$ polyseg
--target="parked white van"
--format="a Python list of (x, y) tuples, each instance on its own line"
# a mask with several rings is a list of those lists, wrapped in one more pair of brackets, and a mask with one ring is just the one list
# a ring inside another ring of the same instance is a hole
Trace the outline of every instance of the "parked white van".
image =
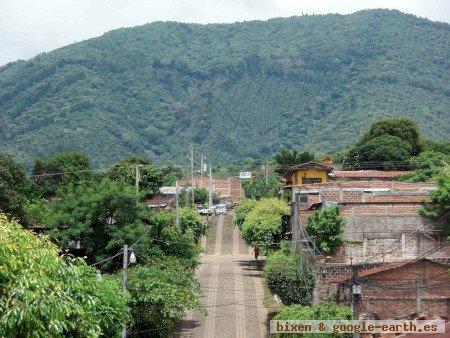
[(226, 204), (219, 204), (215, 206), (214, 211), (215, 209), (215, 214), (218, 215), (226, 215), (227, 211), (227, 209)]

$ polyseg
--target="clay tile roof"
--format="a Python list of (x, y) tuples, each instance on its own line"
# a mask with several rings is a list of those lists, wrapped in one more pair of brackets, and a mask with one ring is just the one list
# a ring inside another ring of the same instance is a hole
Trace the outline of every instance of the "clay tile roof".
[(346, 171), (340, 170), (336, 170), (332, 172), (334, 178), (387, 178), (385, 179), (391, 178), (391, 179), (413, 172), (411, 171), (393, 171), (371, 170), (350, 170)]

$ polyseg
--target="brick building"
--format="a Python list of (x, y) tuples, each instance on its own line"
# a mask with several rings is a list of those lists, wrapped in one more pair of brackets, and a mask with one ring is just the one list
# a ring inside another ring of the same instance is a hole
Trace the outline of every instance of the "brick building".
[[(376, 319), (385, 319), (404, 318), (415, 313), (424, 313), (436, 316), (443, 316), (448, 318), (450, 314), (450, 274), (448, 265), (426, 259), (418, 260), (405, 260), (368, 268), (358, 269), (356, 284), (361, 285), (361, 294), (357, 300), (357, 307), (361, 318)], [(350, 304), (353, 281), (347, 269), (347, 276), (331, 279), (331, 283), (336, 285), (335, 300), (341, 303)]]
[(333, 256), (332, 261), (336, 263), (360, 263), (368, 260), (372, 261), (385, 262), (414, 258), (418, 257), (434, 248), (431, 258), (450, 257), (450, 249), (445, 247), (440, 249), (442, 243), (435, 225), (430, 221), (420, 216), (417, 211), (429, 200), (429, 191), (436, 189), (436, 185), (431, 183), (413, 183), (382, 180), (359, 180), (333, 181), (325, 183), (304, 184), (291, 187), (293, 199), (299, 200), (299, 226), (305, 226), (310, 215), (318, 209), (331, 202), (338, 205), (342, 216), (346, 218), (346, 225), (344, 229), (344, 244)]
[[(214, 177), (212, 178), (211, 183), (208, 176), (202, 177), (194, 177), (194, 186), (199, 188), (203, 188), (208, 191), (211, 189), (213, 193), (216, 193), (219, 197), (220, 200), (227, 200), (229, 199), (233, 202), (237, 203), (244, 198), (244, 191), (242, 187), (241, 180), (237, 177), (226, 178)], [(191, 182), (186, 180), (177, 182), (179, 186), (190, 186)]]

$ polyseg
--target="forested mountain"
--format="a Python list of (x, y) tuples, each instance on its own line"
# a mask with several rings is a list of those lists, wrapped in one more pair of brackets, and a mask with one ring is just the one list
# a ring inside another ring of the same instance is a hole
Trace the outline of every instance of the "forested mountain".
[(20, 61), (0, 67), (0, 153), (10, 154), (29, 165), (35, 156), (44, 157), (58, 151), (75, 150), (87, 153), (97, 166), (107, 165), (118, 158), (132, 154), (148, 154), (158, 161), (169, 159), (185, 161), (190, 142), (204, 149), (204, 154), (217, 162), (234, 162), (247, 156), (258, 157), (269, 155), (282, 148), (306, 148), (326, 152), (344, 149), (366, 131), (373, 120), (383, 116), (400, 115), (412, 118), (418, 122), (427, 138), (448, 139), (450, 120), (449, 52), (450, 40), (450, 26), (390, 10), (367, 10), (348, 15), (305, 16), (230, 24), (214, 24), (204, 25), (169, 22), (157, 22), (137, 27), (114, 30), (100, 37), (73, 44), (38, 56), (28, 61)]

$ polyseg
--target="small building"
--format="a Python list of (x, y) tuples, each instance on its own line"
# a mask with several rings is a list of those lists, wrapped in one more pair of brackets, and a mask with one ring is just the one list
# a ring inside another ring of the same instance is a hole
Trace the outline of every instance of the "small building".
[(297, 165), (292, 167), (282, 176), (285, 181), (285, 187), (289, 187), (296, 186), (304, 184), (319, 183), (324, 183), (328, 182), (329, 178), (329, 174), (333, 171), (332, 167), (322, 164), (314, 162), (309, 162)]
[(361, 294), (357, 296), (357, 307), (361, 318), (372, 319), (399, 319), (418, 313), (425, 313), (429, 315), (448, 317), (450, 313), (450, 280), (449, 265), (423, 258), (416, 260), (404, 260), (365, 269), (359, 270), (355, 279), (349, 276), (336, 279), (331, 283), (337, 284), (336, 300), (341, 303), (350, 304), (351, 298), (351, 291), (354, 283), (361, 286)]

